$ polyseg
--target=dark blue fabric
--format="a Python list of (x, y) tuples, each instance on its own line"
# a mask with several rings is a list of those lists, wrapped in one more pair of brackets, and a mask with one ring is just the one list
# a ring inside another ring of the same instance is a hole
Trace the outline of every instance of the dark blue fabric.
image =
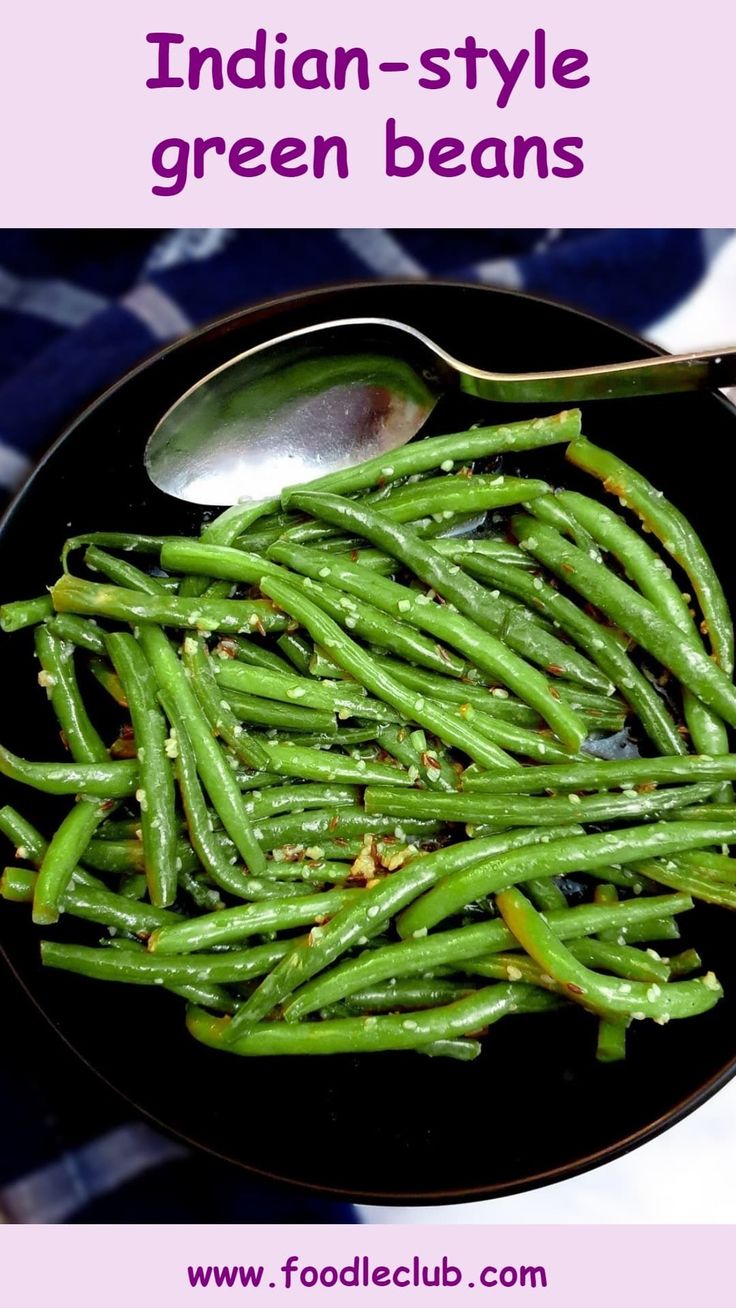
[[(0, 233), (0, 497), (7, 497), (70, 417), (143, 356), (199, 323), (256, 300), (316, 285), (354, 279), (431, 276), (519, 287), (571, 303), (640, 331), (659, 319), (698, 284), (718, 243), (713, 234), (692, 230), (514, 230), (290, 231), (193, 229), (188, 231), (7, 231)], [(255, 1184), (221, 1162), (195, 1155), (132, 1119), (128, 1111), (52, 1037), (5, 972), (0, 973), (0, 1004), (6, 1016), (0, 1088), (0, 1216), (12, 1221), (210, 1221), (355, 1221), (352, 1209)]]

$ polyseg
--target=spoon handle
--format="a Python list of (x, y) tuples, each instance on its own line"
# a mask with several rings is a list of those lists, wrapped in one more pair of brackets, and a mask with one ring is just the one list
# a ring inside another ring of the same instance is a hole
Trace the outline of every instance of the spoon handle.
[(736, 384), (736, 347), (676, 355), (665, 355), (614, 364), (542, 373), (496, 374), (462, 367), (461, 389), (483, 398), (509, 402), (562, 402), (642, 396), (726, 387)]

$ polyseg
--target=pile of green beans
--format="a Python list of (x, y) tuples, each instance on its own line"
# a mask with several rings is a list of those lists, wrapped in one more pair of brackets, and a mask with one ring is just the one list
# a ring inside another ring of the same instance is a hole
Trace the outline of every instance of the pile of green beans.
[[(205, 525), (198, 537), (107, 531), (77, 535), (63, 544), (61, 577), (41, 595), (0, 607), (0, 628), (28, 646), (29, 677), (45, 691), (65, 752), (47, 761), (28, 760), (18, 740), (0, 744), (0, 773), (11, 783), (58, 797), (57, 828), (43, 835), (9, 795), (0, 824), (13, 853), (0, 877), (0, 898), (52, 933), (40, 945), (44, 965), (96, 980), (159, 987), (187, 1002), (187, 1029), (206, 1046), (245, 1056), (411, 1051), (465, 1061), (476, 1058), (500, 1017), (581, 1009), (591, 1015), (591, 1055), (606, 1063), (625, 1057), (630, 1027), (659, 1025), (709, 1011), (723, 992), (692, 943), (672, 945), (695, 900), (719, 910), (736, 909), (736, 829), (732, 623), (720, 582), (692, 525), (643, 476), (582, 436), (579, 410), (422, 440), (260, 503), (236, 505)], [(565, 461), (550, 476), (557, 448), (620, 502), (566, 488)], [(61, 917), (86, 923), (71, 940)]]

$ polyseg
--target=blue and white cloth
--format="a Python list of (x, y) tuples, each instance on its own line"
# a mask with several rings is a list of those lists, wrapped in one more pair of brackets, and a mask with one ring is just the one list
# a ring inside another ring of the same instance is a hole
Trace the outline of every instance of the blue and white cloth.
[[(650, 328), (671, 322), (680, 341), (659, 331), (658, 340), (681, 344), (680, 314), (689, 302), (697, 303), (703, 324), (703, 290), (733, 231), (655, 230), (272, 230), (190, 229), (172, 231), (0, 231), (0, 501), (8, 499), (64, 425), (99, 392), (157, 347), (180, 337), (197, 324), (261, 299), (321, 284), (375, 278), (405, 279), (429, 276), (515, 287), (563, 300), (646, 334)], [(0, 1222), (323, 1222), (356, 1220), (353, 1210), (248, 1181), (239, 1171), (194, 1153), (139, 1121), (48, 1033), (9, 977), (0, 970), (0, 1003), (5, 1014), (4, 1057), (0, 1068)]]

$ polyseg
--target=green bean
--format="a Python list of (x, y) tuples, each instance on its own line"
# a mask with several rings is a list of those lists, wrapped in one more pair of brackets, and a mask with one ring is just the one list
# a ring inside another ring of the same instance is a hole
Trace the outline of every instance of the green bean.
[(280, 730), (289, 734), (300, 735), (305, 732), (322, 741), (337, 737), (337, 725), (334, 714), (328, 711), (303, 708), (288, 701), (283, 703), (223, 689), (222, 707), (231, 712), (236, 721)]
[(408, 820), (398, 825), (393, 817), (368, 817), (363, 807), (341, 807), (336, 809), (303, 813), (290, 813), (257, 822), (254, 828), (254, 835), (263, 849), (268, 851), (289, 844), (304, 844), (312, 846), (319, 843), (319, 838), (324, 835), (335, 839), (361, 837), (369, 833), (373, 835), (392, 834), (399, 829), (410, 839), (414, 837), (426, 838), (441, 831), (441, 824), (434, 820)]
[(367, 489), (393, 479), (441, 468), (449, 462), (470, 461), (509, 451), (518, 452), (577, 439), (580, 429), (580, 410), (568, 410), (549, 417), (491, 427), (479, 428), (442, 437), (426, 438), (385, 454), (381, 454), (353, 467), (335, 472), (286, 490), (282, 495), (282, 505), (290, 507), (295, 491), (307, 485), (313, 490), (324, 490), (344, 494)]
[[(305, 638), (297, 633), (286, 633), (278, 638), (277, 643), (282, 652), (288, 659), (291, 666), (304, 676), (308, 676), (310, 671), (309, 666), (312, 653), (312, 645)], [(291, 668), (285, 668), (286, 675), (291, 675)]]
[[(458, 714), (478, 731), (498, 746), (512, 753), (543, 762), (567, 762), (570, 757), (568, 752), (549, 739), (549, 735), (517, 726), (491, 715), (478, 711), (471, 704), (455, 705), (440, 704), (442, 708), (451, 715)], [(587, 758), (583, 755), (583, 766), (587, 765)]]
[[(402, 630), (402, 624), (387, 624), (383, 613), (368, 602), (362, 605), (360, 612), (355, 618), (354, 629), (357, 635), (372, 643), (390, 647), (392, 651), (435, 670), (450, 671), (463, 676), (466, 665), (454, 655), (408, 628)], [(184, 541), (169, 545), (164, 556), (172, 567), (175, 562), (191, 571), (201, 570), (214, 575), (224, 574), (235, 579), (257, 582), (267, 573), (289, 578), (290, 574), (272, 562), (255, 555), (219, 547), (215, 548)], [(340, 591), (325, 587), (322, 596), (323, 605), (333, 617), (342, 617)], [(318, 551), (313, 551), (317, 558), (317, 569), (325, 567), (325, 556)], [(369, 578), (372, 574), (368, 571), (365, 576)]]
[[(389, 979), (427, 974), (439, 967), (464, 965), (469, 959), (481, 963), (486, 955), (516, 948), (516, 938), (502, 921), (494, 920), (393, 943), (364, 953), (315, 978), (301, 989), (287, 1004), (284, 1014), (287, 1021), (298, 1021), (308, 1014), (364, 988)], [(651, 922), (659, 916), (677, 914), (692, 908), (692, 899), (685, 895), (666, 895), (647, 900), (632, 900), (614, 905), (588, 904), (549, 913), (546, 919), (552, 930), (563, 940), (578, 939), (612, 926), (619, 932), (626, 926)]]
[(279, 701), (290, 701), (299, 706), (335, 713), (341, 708), (354, 708), (356, 712), (365, 705), (367, 698), (364, 688), (357, 685), (324, 683), (313, 678), (297, 676), (293, 673), (284, 675), (225, 660), (214, 664), (218, 683), (228, 689)]
[(110, 664), (104, 659), (94, 655), (89, 662), (89, 668), (96, 680), (117, 705), (127, 709), (128, 705), (122, 683)]
[(90, 545), (84, 556), (84, 562), (91, 571), (100, 572), (117, 586), (136, 591), (140, 590), (152, 595), (162, 595), (166, 593), (160, 579), (144, 572), (126, 560), (110, 554), (94, 545)]
[(37, 627), (35, 634), (35, 648), (42, 670), (39, 676), (39, 683), (45, 687), (64, 739), (74, 760), (81, 763), (107, 762), (109, 754), (101, 738), (91, 722), (82, 700), (76, 677), (73, 659), (73, 646), (61, 642), (44, 625)]
[[(495, 687), (473, 685), (461, 680), (437, 675), (394, 659), (376, 656), (381, 664), (395, 678), (411, 688), (449, 703), (468, 704), (485, 715), (490, 715), (518, 727), (537, 728), (542, 727), (542, 721), (537, 713), (519, 701), (509, 698), (507, 692)], [(597, 714), (606, 711), (613, 726), (623, 725), (625, 710), (619, 701), (571, 688), (571, 694), (561, 682), (559, 689), (581, 716), (588, 716), (588, 709)]]
[(246, 878), (241, 868), (234, 865), (213, 831), (211, 816), (204, 797), (197, 772), (197, 761), (185, 720), (174, 697), (166, 692), (161, 692), (161, 701), (172, 728), (172, 737), (175, 743), (175, 773), (186, 818), (188, 833), (193, 847), (201, 863), (218, 887), (240, 898), (245, 898)]
[[(309, 664), (309, 672), (312, 677), (331, 680), (341, 679), (350, 684), (354, 684), (349, 674), (335, 662), (327, 652), (314, 645)], [(380, 647), (374, 647), (374, 653)]]
[[(202, 541), (227, 545), (232, 545), (242, 532), (246, 531), (262, 518), (272, 513), (278, 506), (278, 500), (272, 499), (243, 504), (236, 504), (225, 510), (212, 521), (203, 526), (200, 537)], [(203, 594), (208, 588), (206, 580), (198, 576), (189, 576), (184, 578), (179, 588), (179, 594), (186, 596), (195, 596)]]
[[(438, 476), (392, 488), (374, 507), (393, 521), (400, 523), (414, 522), (426, 516), (437, 515), (448, 523), (459, 514), (472, 514), (522, 503), (548, 493), (550, 488), (544, 481), (496, 474), (483, 474), (470, 477), (457, 474), (453, 476)], [(369, 502), (365, 498), (361, 503), (367, 507)]]
[(230, 984), (243, 982), (262, 975), (282, 957), (289, 947), (289, 941), (278, 941), (241, 951), (230, 950), (220, 953), (170, 957), (153, 956), (145, 951), (117, 951), (106, 948), (95, 948), (44, 941), (41, 946), (41, 955), (44, 965), (102, 980), (124, 981), (134, 984), (169, 983), (176, 984)]
[(174, 783), (171, 762), (167, 752), (167, 725), (158, 701), (156, 680), (146, 656), (132, 635), (118, 631), (107, 636), (107, 649), (122, 683), (131, 716), (140, 771), (140, 788), (136, 793), (140, 808), (140, 821), (145, 870), (151, 902), (158, 907), (168, 907), (175, 901), (177, 882), (177, 832), (174, 801)]
[(234, 504), (221, 512), (218, 516), (202, 528), (201, 537), (204, 541), (229, 545), (238, 537), (250, 529), (255, 522), (259, 521), (265, 516), (278, 512), (279, 502), (275, 496), (257, 501), (246, 501)]
[[(621, 945), (633, 945), (644, 942), (648, 943), (664, 941), (679, 940), (680, 936), (679, 926), (673, 918), (666, 917), (661, 919), (654, 918), (647, 921), (644, 926), (637, 925), (631, 926), (625, 924), (615, 930), (605, 929), (600, 932), (600, 938), (610, 943)], [(609, 875), (607, 869), (604, 875)], [(645, 899), (641, 902), (649, 902)]]
[(138, 639), (153, 670), (160, 692), (164, 692), (186, 723), (202, 782), (227, 832), (250, 871), (257, 876), (265, 866), (264, 856), (254, 838), (233, 771), (219, 745), (212, 735), (208, 722), (196, 698), (185, 671), (166, 636), (159, 628), (142, 625)]
[(78, 918), (142, 936), (149, 934), (154, 929), (175, 923), (180, 920), (180, 915), (168, 909), (160, 909), (149, 904), (140, 904), (105, 889), (86, 885), (75, 879), (63, 899), (64, 912)]
[(415, 1053), (432, 1057), (447, 1057), (457, 1061), (465, 1062), (474, 1061), (481, 1054), (481, 1045), (479, 1041), (466, 1037), (461, 1037), (457, 1039), (436, 1040), (416, 1048)]
[[(310, 847), (310, 851), (319, 850), (319, 863), (325, 860), (342, 866), (342, 876), (330, 879), (343, 880), (353, 876), (352, 868), (348, 866), (364, 851), (363, 837), (348, 840), (344, 838), (333, 841), (320, 838), (318, 846)], [(288, 843), (270, 852), (273, 863), (278, 863), (278, 875), (282, 875), (280, 869), (290, 866), (299, 868), (306, 857), (306, 851), (303, 842)]]
[(167, 537), (123, 532), (93, 532), (79, 535), (69, 538), (65, 541), (61, 557), (64, 570), (66, 572), (68, 555), (75, 550), (92, 545), (110, 549), (117, 549), (127, 552), (136, 552), (158, 556)]
[[(226, 636), (221, 639), (213, 651), (216, 656), (222, 658), (234, 658), (246, 664), (288, 674), (292, 669), (287, 662), (271, 650), (266, 648), (260, 640), (252, 637), (234, 636)], [(278, 642), (296, 639), (285, 634), (278, 638)]]
[(84, 861), (87, 866), (97, 871), (113, 874), (122, 874), (145, 872), (145, 857), (140, 839), (117, 840), (90, 839), (84, 853)]
[(574, 793), (560, 798), (539, 798), (459, 793), (431, 794), (414, 789), (407, 790), (378, 787), (367, 787), (364, 798), (366, 814), (378, 814), (400, 819), (434, 818), (450, 822), (503, 823), (509, 825), (532, 825), (550, 826), (574, 820), (582, 825), (628, 819), (645, 819), (672, 811), (708, 797), (712, 787), (704, 785), (696, 787), (681, 787), (644, 793), (623, 794), (609, 793), (590, 795), (583, 798)]
[(233, 943), (253, 935), (268, 931), (278, 931), (309, 924), (338, 911), (343, 907), (367, 892), (360, 890), (346, 890), (340, 889), (298, 898), (249, 904), (226, 909), (155, 931), (149, 941), (149, 949), (162, 955), (187, 953), (205, 949), (213, 945)]
[(564, 988), (570, 999), (597, 1014), (606, 1016), (649, 1017), (660, 1023), (709, 1011), (722, 996), (722, 989), (712, 973), (693, 981), (669, 983), (663, 986), (603, 976), (581, 964), (558, 938), (535, 908), (516, 887), (501, 892), (497, 897), (497, 905), (506, 924), (533, 959)]
[[(16, 902), (27, 902), (32, 903), (38, 879), (38, 872), (29, 869), (13, 868), (8, 868), (8, 887), (11, 900), (17, 894)], [(82, 891), (92, 890), (104, 892), (106, 888), (94, 875), (81, 866), (77, 866), (73, 870), (72, 878), (66, 892), (62, 897), (63, 903), (63, 911), (68, 911), (68, 905), (69, 897), (76, 888)]]
[(15, 847), (15, 854), (18, 859), (29, 861), (39, 866), (49, 844), (31, 823), (26, 820), (16, 809), (9, 805), (5, 805), (0, 810), (0, 832), (8, 838)]
[(66, 574), (52, 587), (51, 596), (56, 611), (107, 617), (129, 622), (158, 623), (175, 627), (227, 632), (243, 632), (257, 630), (262, 632), (283, 630), (287, 624), (283, 616), (278, 614), (267, 601), (209, 600), (202, 598), (184, 598), (163, 594), (159, 596), (114, 586), (89, 582)]
[(732, 725), (736, 725), (736, 692), (725, 672), (703, 652), (694, 648), (687, 637), (629, 585), (594, 561), (552, 529), (518, 514), (513, 520), (514, 530), (522, 545), (579, 593), (625, 628), (643, 648), (677, 676), (684, 686)]
[(654, 688), (619, 643), (609, 629), (597, 622), (539, 576), (532, 577), (518, 569), (500, 565), (493, 560), (472, 558), (464, 561), (473, 572), (526, 602), (551, 619), (587, 653), (609, 677), (639, 718), (645, 730), (660, 753), (686, 753), (686, 747), (666, 707)]
[(233, 997), (225, 990), (218, 986), (195, 983), (180, 985), (165, 984), (165, 989), (181, 998), (185, 999), (188, 1004), (196, 1005), (201, 1009), (209, 1009), (218, 1013), (230, 1015), (236, 1011), (237, 1004)]
[(266, 756), (261, 743), (244, 730), (238, 715), (222, 700), (214, 674), (215, 661), (211, 659), (203, 638), (189, 635), (183, 642), (183, 661), (196, 697), (214, 733), (222, 738), (237, 757), (250, 767), (258, 768), (265, 766)]
[(553, 494), (537, 497), (524, 505), (525, 511), (546, 524), (569, 536), (581, 549), (588, 550), (594, 547), (595, 543), (590, 533), (565, 504), (560, 491)]
[(43, 855), (34, 891), (32, 916), (34, 923), (41, 925), (53, 924), (58, 921), (61, 902), (77, 865), (82, 858), (94, 832), (105, 816), (106, 806), (97, 802), (80, 799), (64, 818)]
[[(610, 972), (625, 980), (630, 979), (664, 985), (670, 978), (670, 969), (668, 964), (644, 951), (615, 943), (606, 943), (600, 940), (584, 938), (570, 940), (567, 947), (571, 955), (580, 963)], [(462, 971), (469, 975), (497, 979), (529, 982), (565, 994), (564, 986), (544, 972), (533, 960), (525, 955), (510, 953), (494, 955), (482, 962), (472, 961), (461, 964)], [(524, 888), (529, 893), (530, 882)]]
[(244, 792), (261, 789), (265, 789), (273, 785), (281, 784), (282, 778), (275, 771), (259, 770), (249, 772), (239, 767), (234, 773), (239, 789)]
[(736, 906), (736, 886), (716, 881), (674, 858), (670, 857), (638, 862), (635, 866), (643, 875), (648, 876), (661, 885), (675, 888), (689, 894), (692, 898), (733, 910)]
[[(613, 554), (645, 597), (686, 635), (694, 649), (702, 650), (702, 643), (686, 601), (662, 559), (639, 534), (631, 528), (615, 512), (587, 497), (573, 492), (562, 492), (557, 500), (591, 535), (595, 541)], [(683, 698), (685, 716), (696, 751), (700, 753), (728, 754), (728, 733), (722, 721), (686, 689)], [(725, 787), (724, 798), (732, 794), (732, 787)]]
[[(529, 570), (534, 568), (534, 563), (518, 546), (500, 537), (474, 537), (469, 538), (457, 537), (440, 538), (433, 542), (433, 547), (436, 552), (457, 562), (464, 561), (467, 556), (472, 555), (492, 558), (499, 562)], [(359, 557), (352, 561), (365, 565), (363, 555), (370, 551), (361, 551)]]
[[(736, 753), (714, 758), (703, 756), (639, 758), (545, 765), (507, 773), (476, 773), (463, 779), (464, 788), (476, 792), (503, 794), (529, 794), (561, 790), (607, 790), (612, 787), (633, 788), (638, 785), (732, 779), (736, 777)], [(726, 805), (726, 818), (733, 818), (736, 814), (736, 807)], [(711, 807), (699, 811), (705, 820), (710, 820)]]
[(638, 863), (649, 855), (669, 856), (687, 848), (697, 848), (713, 841), (736, 838), (736, 825), (690, 823), (673, 820), (652, 825), (553, 840), (527, 849), (513, 850), (494, 859), (451, 873), (401, 915), (397, 923), (399, 934), (406, 937), (418, 930), (426, 930), (484, 896), (537, 876), (555, 876), (604, 868), (613, 863)]
[(157, 908), (148, 904), (138, 904), (122, 895), (109, 891), (88, 874), (84, 880), (80, 875), (81, 869), (77, 869), (62, 899), (62, 912), (78, 918), (126, 932), (132, 932), (141, 936), (146, 935), (155, 928), (176, 923), (181, 920), (179, 915), (169, 910)]
[(720, 881), (725, 881), (732, 884), (736, 881), (736, 859), (723, 854), (715, 853), (705, 850), (680, 853), (677, 861), (695, 869), (704, 874)]
[(564, 909), (568, 906), (566, 896), (554, 878), (533, 878), (525, 883), (526, 889), (532, 900), (541, 911), (546, 912)]
[(278, 883), (282, 884), (285, 880), (297, 880), (313, 886), (319, 886), (331, 884), (341, 884), (351, 877), (351, 870), (342, 862), (323, 860), (314, 861), (302, 859), (290, 862), (280, 861), (274, 857), (267, 865), (267, 875), (271, 878), (278, 878)]
[(601, 1018), (598, 1025), (598, 1036), (596, 1050), (596, 1060), (605, 1063), (610, 1063), (624, 1060), (626, 1056), (626, 1045), (627, 1023), (619, 1020), (612, 1020)]
[(241, 1055), (314, 1054), (354, 1053), (418, 1048), (432, 1042), (471, 1033), (489, 1025), (507, 1014), (542, 1011), (547, 1007), (547, 995), (520, 987), (497, 985), (484, 988), (465, 998), (440, 1008), (413, 1011), (410, 1015), (404, 1014), (339, 1019), (307, 1024), (287, 1025), (281, 1022), (260, 1025), (233, 1037), (232, 1027), (240, 1011), (231, 1019), (217, 1019), (199, 1009), (189, 1009), (187, 1017), (188, 1029), (195, 1038), (213, 1048), (226, 1050)]
[[(241, 897), (250, 901), (283, 900), (314, 894), (317, 886), (321, 887), (329, 885), (329, 882), (319, 881), (277, 880), (273, 877), (259, 878), (249, 876), (245, 878), (245, 886)], [(345, 872), (337, 885), (342, 886), (346, 879)]]
[(349, 1008), (357, 1012), (390, 1012), (404, 1009), (437, 1007), (472, 993), (474, 988), (466, 983), (441, 979), (398, 982), (394, 985), (378, 986), (351, 994), (349, 1001)]
[(571, 942), (568, 947), (573, 956), (580, 962), (596, 970), (601, 969), (608, 971), (624, 979), (653, 982), (664, 984), (670, 979), (670, 967), (660, 959), (653, 958), (645, 951), (628, 946), (594, 939), (586, 939)]
[[(233, 548), (241, 549), (245, 552), (256, 553), (264, 553), (274, 541), (280, 538), (287, 531), (284, 521), (269, 526), (264, 525), (261, 530), (246, 533), (232, 542)], [(289, 518), (292, 525), (301, 520), (295, 514)]]
[(732, 804), (720, 804), (714, 803), (704, 807), (688, 808), (684, 811), (684, 815), (689, 820), (696, 820), (710, 821), (712, 816), (712, 820), (720, 820), (729, 821), (736, 813), (736, 806)]
[(521, 831), (504, 834), (484, 840), (464, 842), (416, 859), (370, 890), (357, 903), (349, 904), (324, 927), (294, 942), (292, 951), (264, 980), (239, 1011), (233, 1029), (235, 1035), (248, 1024), (261, 1019), (300, 985), (332, 962), (356, 943), (376, 934), (399, 911), (451, 869), (470, 868), (481, 860), (539, 839), (538, 831)]
[[(32, 862), (36, 867), (40, 867), (48, 849), (48, 843), (40, 833), (12, 807), (6, 806), (0, 810), (0, 830), (16, 845), (15, 856)], [(77, 866), (73, 870), (74, 882), (101, 888), (101, 883), (82, 867)], [(30, 884), (30, 897), (32, 900), (37, 875), (33, 873)]]
[(13, 903), (32, 903), (37, 879), (37, 873), (28, 869), (11, 866), (6, 866), (0, 875), (0, 898)]
[(362, 684), (380, 699), (392, 706), (397, 712), (466, 752), (473, 758), (489, 767), (512, 765), (507, 755), (460, 720), (455, 721), (390, 677), (367, 652), (347, 635), (300, 587), (269, 576), (261, 582), (262, 590), (300, 621), (309, 631), (312, 637), (329, 648), (332, 655)]
[(377, 723), (369, 722), (355, 727), (341, 728), (338, 732), (336, 727), (328, 733), (322, 732), (298, 732), (270, 728), (267, 733), (267, 743), (277, 745), (297, 745), (301, 748), (311, 747), (328, 751), (334, 749), (347, 750), (353, 759), (363, 759), (378, 760), (380, 749), (376, 742)]
[[(267, 767), (272, 772), (282, 776), (320, 783), (374, 784), (413, 785), (411, 778), (399, 767), (363, 759), (355, 759), (330, 751), (297, 745), (271, 744), (267, 742), (263, 745), (267, 754)], [(0, 771), (2, 763), (2, 755), (0, 755)]]
[(338, 808), (357, 805), (359, 794), (357, 786), (348, 786), (305, 784), (293, 785), (273, 786), (261, 793), (257, 791), (252, 794), (252, 798), (244, 801), (246, 810), (253, 820), (263, 820), (281, 813), (293, 813), (310, 809), (326, 807)]
[[(555, 994), (564, 995), (564, 988), (550, 976), (528, 955), (516, 952), (494, 954), (483, 960), (470, 960), (459, 964), (460, 970), (466, 975), (473, 977), (527, 984), (536, 986)], [(351, 996), (348, 1002), (353, 1002)]]
[(680, 940), (680, 932), (678, 924), (671, 919), (653, 919), (644, 927), (622, 927), (616, 938), (615, 943), (632, 945), (644, 942), (649, 945), (655, 942)]
[(76, 794), (82, 792), (88, 795), (111, 799), (122, 798), (133, 793), (138, 785), (139, 770), (137, 762), (131, 761), (83, 763), (73, 762), (33, 762), (20, 758), (4, 747), (0, 745), (0, 773), (10, 779), (51, 794)]
[(202, 912), (208, 912), (223, 908), (224, 904), (217, 889), (206, 879), (196, 875), (187, 868), (181, 867), (178, 872), (178, 888), (180, 892), (187, 896), (195, 907)]
[(397, 712), (380, 701), (364, 695), (360, 698), (352, 694), (352, 687), (345, 697), (334, 696), (335, 701), (344, 700), (341, 708), (338, 702), (332, 706), (318, 709), (305, 707), (303, 701), (295, 701), (290, 695), (283, 701), (275, 697), (256, 694), (242, 693), (223, 683), (224, 691), (229, 702), (245, 715), (268, 726), (272, 725), (283, 730), (310, 730), (314, 734), (334, 735), (337, 728), (334, 718), (336, 713), (341, 722), (349, 718), (356, 718), (381, 723), (395, 722), (399, 720)]
[[(301, 493), (296, 497), (301, 505), (315, 516), (339, 525), (346, 520), (364, 536), (399, 559), (418, 577), (491, 637), (502, 638), (505, 645), (522, 657), (540, 665), (554, 676), (561, 676), (596, 689), (609, 690), (609, 683), (596, 667), (570, 647), (540, 628), (521, 605), (493, 594), (427, 545), (411, 529), (389, 521), (380, 514), (336, 496)], [(378, 593), (394, 595), (394, 583), (373, 576), (377, 599)], [(273, 547), (269, 556), (276, 559), (278, 547)]]
[[(114, 874), (145, 872), (146, 864), (144, 848), (142, 842), (139, 838), (116, 840), (104, 838), (104, 827), (89, 844), (85, 852), (84, 861), (85, 865), (98, 871)], [(176, 864), (180, 869), (190, 874), (200, 870), (200, 861), (187, 839), (179, 838), (175, 845)]]
[(147, 884), (145, 874), (141, 873), (132, 873), (125, 875), (121, 878), (117, 888), (117, 893), (124, 897), (139, 901), (145, 898), (147, 891)]
[(566, 456), (571, 462), (600, 479), (605, 489), (618, 496), (660, 541), (666, 550), (684, 570), (697, 596), (704, 616), (707, 632), (717, 661), (726, 673), (732, 672), (734, 656), (733, 626), (723, 591), (706, 550), (689, 522), (676, 508), (641, 475), (615, 456), (585, 440), (576, 438), (566, 451)]
[(359, 562), (361, 566), (381, 575), (390, 577), (396, 569), (396, 561), (381, 551), (368, 548), (364, 549), (357, 548), (352, 550), (346, 551), (341, 550), (337, 551), (338, 557), (343, 557), (347, 560)]
[[(664, 984), (669, 980), (670, 970), (668, 965), (645, 954), (640, 950), (617, 944), (605, 944), (599, 940), (573, 939), (568, 944), (568, 950), (579, 962), (601, 968), (623, 978)], [(548, 974), (527, 954), (512, 953), (496, 953), (483, 960), (470, 960), (459, 964), (460, 970), (468, 976), (527, 982), (561, 994), (565, 993), (564, 986)]]
[(696, 950), (691, 948), (671, 957), (669, 961), (670, 970), (673, 977), (687, 975), (699, 969), (702, 965), (702, 961)]
[[(363, 598), (359, 606), (349, 606), (346, 613), (346, 596), (336, 587), (322, 585), (319, 594), (319, 603), (331, 617), (367, 643), (381, 650), (388, 650), (392, 655), (406, 659), (434, 672), (472, 678), (478, 675), (471, 663), (459, 657), (439, 641), (434, 641), (409, 624), (395, 620), (387, 622), (386, 611)], [(339, 673), (331, 672), (331, 676), (347, 676), (342, 668)]]
[(52, 615), (47, 624), (49, 631), (57, 638), (69, 644), (75, 645), (99, 656), (104, 656), (106, 651), (104, 633), (93, 620), (81, 618), (73, 614), (53, 614), (52, 608)]
[(177, 571), (185, 571), (239, 583), (258, 584), (261, 577), (275, 567), (262, 555), (244, 549), (181, 538), (168, 542), (163, 548), (161, 554), (162, 566)]
[[(391, 617), (389, 631), (394, 632), (401, 627), (401, 618), (431, 631), (440, 639), (460, 649), (482, 670), (511, 689), (527, 704), (536, 710), (568, 748), (577, 750), (585, 737), (586, 727), (565, 701), (558, 698), (542, 674), (462, 614), (449, 611), (448, 607), (432, 603), (428, 597), (404, 587), (376, 578), (353, 565), (341, 564), (333, 559), (329, 568), (332, 584), (349, 593), (343, 599), (343, 624), (358, 617), (368, 596)], [(298, 572), (304, 572), (314, 588), (310, 592), (319, 604), (324, 604), (322, 589), (314, 586), (314, 580), (325, 566), (320, 562), (315, 568), (314, 557), (317, 552), (279, 544), (271, 548), (273, 556), (288, 563)], [(383, 642), (391, 649), (392, 640)]]
[[(656, 886), (647, 879), (634, 872), (629, 868), (618, 865), (610, 866), (596, 872), (596, 876), (603, 876), (611, 885), (612, 890), (614, 886), (627, 890), (636, 895), (656, 891)], [(678, 820), (680, 819), (683, 809), (678, 812)]]
[(405, 727), (386, 727), (378, 733), (378, 741), (383, 750), (405, 766), (409, 774), (416, 773), (415, 780), (420, 780), (432, 790), (455, 790), (460, 782), (458, 774), (446, 757), (443, 751), (429, 746), (425, 734), (420, 731), (413, 731)]
[(53, 616), (53, 606), (48, 594), (25, 600), (21, 600), (8, 602), (0, 606), (0, 629), (7, 633), (17, 631), (30, 626), (34, 626)]

